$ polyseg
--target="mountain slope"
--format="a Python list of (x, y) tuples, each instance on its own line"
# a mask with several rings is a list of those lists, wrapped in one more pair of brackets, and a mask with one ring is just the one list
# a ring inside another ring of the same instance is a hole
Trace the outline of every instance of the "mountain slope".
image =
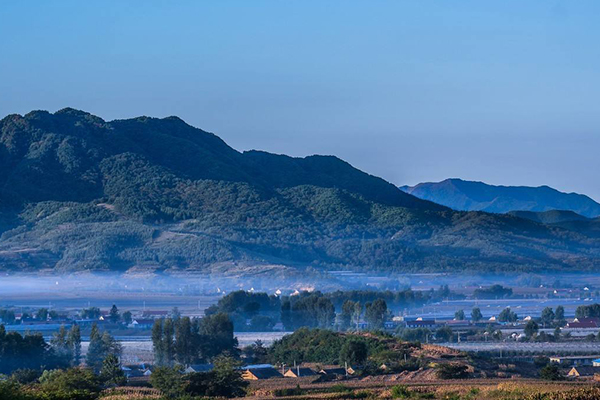
[(590, 219), (572, 211), (556, 210), (552, 210), (543, 212), (521, 211), (512, 211), (507, 213), (514, 216), (531, 220), (537, 222), (545, 224), (556, 224), (565, 222), (578, 221), (587, 221)]
[(573, 193), (563, 193), (547, 186), (533, 187), (495, 186), (480, 182), (466, 181), (458, 179), (449, 179), (436, 183), (422, 183), (412, 187), (405, 186), (400, 189), (419, 198), (431, 201), (460, 211), (483, 211), (495, 213), (506, 213), (512, 211), (526, 211), (541, 212), (553, 210), (562, 210), (571, 211), (589, 218), (600, 216), (600, 204), (585, 195)]
[(596, 269), (600, 264), (600, 239), (592, 228), (581, 232), (569, 226), (549, 226), (513, 216), (471, 212), (457, 212), (403, 192), (386, 181), (358, 170), (332, 155), (295, 158), (256, 151), (240, 153), (214, 135), (188, 125), (176, 117), (160, 119), (144, 117), (108, 122), (82, 111), (66, 109), (53, 114), (43, 111), (5, 117), (0, 125), (0, 269), (14, 271), (35, 271), (43, 269), (66, 272), (89, 270), (197, 271), (219, 274), (288, 274), (311, 269), (349, 269), (386, 272), (483, 270), (487, 271)]

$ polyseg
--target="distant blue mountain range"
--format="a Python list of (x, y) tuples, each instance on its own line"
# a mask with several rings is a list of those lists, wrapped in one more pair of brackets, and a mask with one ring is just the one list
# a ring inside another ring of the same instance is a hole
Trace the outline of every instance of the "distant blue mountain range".
[(521, 211), (544, 212), (552, 210), (561, 210), (570, 211), (589, 218), (594, 218), (600, 216), (600, 204), (587, 196), (575, 193), (564, 193), (547, 186), (536, 187), (516, 186), (495, 186), (481, 182), (467, 181), (459, 179), (448, 179), (435, 183), (421, 183), (415, 186), (404, 186), (400, 189), (419, 198), (441, 204), (456, 210), (469, 211), (484, 211), (494, 213), (507, 213), (513, 211)]

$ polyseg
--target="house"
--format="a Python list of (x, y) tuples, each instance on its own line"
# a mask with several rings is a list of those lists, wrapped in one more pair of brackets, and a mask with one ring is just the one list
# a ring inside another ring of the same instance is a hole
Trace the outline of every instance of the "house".
[(318, 374), (310, 368), (302, 367), (297, 367), (295, 368), (291, 368), (286, 371), (284, 375), (286, 377), (298, 378), (301, 377), (314, 376)]
[(567, 323), (567, 328), (582, 329), (591, 329), (600, 327), (600, 318), (576, 318), (571, 322)]
[(130, 325), (127, 326), (136, 329), (150, 329), (153, 327), (154, 321), (153, 319), (134, 319)]
[(594, 356), (558, 356), (550, 357), (550, 362), (557, 363), (563, 365), (593, 365), (593, 361), (599, 358), (597, 354)]
[(275, 378), (281, 378), (283, 377), (281, 373), (271, 366), (270, 367), (250, 368), (244, 368), (244, 372), (242, 374), (242, 378), (245, 380), (261, 380)]
[(600, 358), (596, 359), (595, 358), (592, 362), (592, 365), (596, 367), (600, 367)]
[(347, 375), (347, 372), (345, 368), (341, 367), (336, 367), (332, 368), (325, 368), (320, 370), (319, 373), (323, 375), (343, 376)]
[(183, 371), (186, 373), (194, 373), (205, 372), (209, 372), (214, 368), (214, 364), (195, 364), (190, 366)]
[(406, 321), (406, 327), (411, 328), (432, 328), (436, 327), (437, 324), (435, 320), (428, 320), (416, 319), (418, 320), (410, 321)]
[(570, 377), (594, 377), (595, 374), (600, 374), (600, 367), (597, 367), (586, 365), (582, 366), (575, 366), (571, 368), (567, 375)]
[(469, 327), (471, 324), (469, 320), (447, 320), (449, 321), (445, 321), (445, 325), (451, 327), (456, 328), (465, 327)]
[(319, 373), (323, 375), (340, 376), (352, 375), (356, 372), (355, 371), (351, 366), (346, 367), (348, 368), (340, 367), (326, 367), (320, 370)]

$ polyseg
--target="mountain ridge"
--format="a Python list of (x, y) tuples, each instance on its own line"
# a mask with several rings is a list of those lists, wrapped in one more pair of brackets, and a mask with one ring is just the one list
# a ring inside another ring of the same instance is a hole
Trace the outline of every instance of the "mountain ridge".
[(554, 210), (572, 211), (589, 218), (600, 217), (600, 204), (589, 197), (581, 194), (561, 192), (546, 185), (536, 187), (492, 185), (481, 182), (451, 178), (440, 182), (427, 182), (418, 184), (414, 186), (402, 186), (400, 189), (417, 197), (438, 203), (459, 211), (482, 211), (496, 213), (506, 213), (512, 211), (525, 211), (542, 212)]
[(335, 156), (312, 156), (296, 158), (259, 151), (238, 152), (216, 135), (188, 125), (177, 117), (158, 118), (142, 117), (108, 122), (87, 112), (67, 108), (55, 113), (40, 111), (4, 117), (0, 122), (0, 196), (0, 269), (10, 272), (49, 270), (65, 273), (90, 270), (183, 272), (188, 271), (225, 274), (302, 273), (344, 268), (363, 271), (395, 272), (434, 271), (592, 270), (600, 266), (600, 236), (595, 228), (552, 226), (509, 215), (496, 215), (478, 212), (459, 212), (405, 193), (384, 180), (357, 169)]

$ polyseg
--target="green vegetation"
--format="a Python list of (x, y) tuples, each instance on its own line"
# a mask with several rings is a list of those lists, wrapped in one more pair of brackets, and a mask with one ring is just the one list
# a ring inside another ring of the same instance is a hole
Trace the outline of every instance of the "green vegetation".
[[(600, 240), (595, 229), (548, 226), (511, 216), (480, 213), (455, 212), (404, 193), (390, 183), (360, 171), (336, 157), (317, 156), (294, 158), (255, 151), (240, 154), (214, 135), (189, 126), (176, 117), (157, 119), (144, 117), (110, 122), (77, 110), (67, 109), (52, 114), (39, 110), (23, 116), (11, 115), (0, 121), (0, 227), (0, 265), (7, 270), (32, 270), (51, 266), (62, 272), (82, 270), (125, 270), (135, 265), (146, 265), (160, 270), (192, 268), (210, 273), (218, 263), (237, 261), (258, 265), (271, 264), (311, 267), (316, 270), (344, 268), (390, 272), (480, 270), (484, 271), (592, 269), (600, 258)], [(265, 320), (255, 323), (269, 326)]]
[(237, 354), (237, 340), (233, 334), (233, 324), (227, 314), (219, 313), (199, 319), (192, 319), (185, 317), (174, 319), (156, 320), (152, 329), (152, 339), (156, 365), (171, 366), (177, 363), (188, 366), (195, 363), (206, 362), (225, 353), (232, 355)]
[(488, 288), (484, 288), (476, 289), (473, 294), (473, 298), (484, 299), (498, 299), (512, 296), (512, 289), (506, 288), (501, 285), (496, 284)]
[(217, 357), (214, 362), (215, 367), (212, 371), (200, 373), (183, 374), (180, 366), (170, 367), (165, 366), (156, 368), (151, 377), (150, 381), (153, 387), (157, 388), (168, 398), (176, 398), (198, 396), (223, 397), (227, 398), (244, 396), (248, 382), (241, 379), (241, 372), (235, 368), (239, 365), (234, 359), (228, 357)]

